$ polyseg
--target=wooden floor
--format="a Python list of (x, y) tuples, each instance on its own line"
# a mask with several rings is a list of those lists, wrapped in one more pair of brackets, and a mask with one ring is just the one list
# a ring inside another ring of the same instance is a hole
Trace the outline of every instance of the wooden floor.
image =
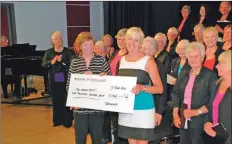
[[(2, 114), (1, 117), (2, 134), (1, 138), (1, 143), (4, 144), (75, 144), (74, 128), (73, 127), (68, 129), (62, 126), (57, 127), (53, 127), (52, 118), (52, 107), (34, 106), (13, 105), (7, 104), (2, 104), (1, 107)], [(87, 144), (91, 144), (91, 139), (88, 135)]]

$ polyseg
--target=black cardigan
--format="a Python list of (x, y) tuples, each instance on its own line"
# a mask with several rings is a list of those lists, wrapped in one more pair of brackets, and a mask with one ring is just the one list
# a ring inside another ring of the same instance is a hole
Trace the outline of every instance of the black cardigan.
[[(228, 132), (229, 134), (228, 142), (229, 140), (231, 143), (231, 120), (232, 122), (231, 115), (232, 113), (231, 108), (232, 102), (231, 95), (232, 91), (231, 88), (228, 88), (219, 106), (219, 117), (218, 122), (221, 122), (224, 126)], [(213, 101), (215, 100), (220, 84), (221, 83), (216, 84), (216, 80), (213, 84), (216, 88), (211, 91), (211, 95), (213, 96), (210, 101), (210, 106), (208, 110), (209, 110), (208, 114), (207, 121), (212, 122), (212, 114), (213, 116), (212, 107)]]
[(165, 73), (165, 70), (163, 64), (159, 62), (159, 61), (154, 58), (157, 65), (158, 70), (161, 80), (163, 87), (163, 93), (161, 94), (155, 94), (153, 95), (154, 97), (155, 106), (156, 112), (160, 114), (161, 115), (163, 115), (167, 108), (167, 103), (168, 99), (167, 94), (167, 77)]
[[(174, 77), (177, 78), (178, 74), (178, 71), (181, 59), (182, 58), (178, 57), (174, 59), (173, 58), (171, 65), (171, 69), (169, 74)], [(188, 62), (186, 58), (186, 62), (183, 66), (183, 67), (182, 71), (187, 65), (188, 67)]]
[[(197, 109), (204, 105), (208, 108), (207, 109), (209, 108), (209, 102), (212, 96), (211, 93), (212, 89), (214, 89), (213, 85), (212, 87), (212, 82), (214, 82), (217, 78), (216, 74), (212, 71), (202, 66), (199, 75), (197, 75), (195, 80), (194, 83), (192, 91), (192, 96), (191, 109)], [(185, 89), (187, 85), (189, 80), (191, 67), (189, 67), (185, 69), (187, 70), (182, 71), (178, 77), (175, 85), (171, 95), (172, 95), (172, 100), (171, 105), (174, 109), (176, 107), (178, 108), (182, 105), (184, 101), (184, 97)], [(200, 125), (202, 128), (205, 120), (205, 114), (202, 115), (194, 117), (191, 118), (191, 128), (193, 128)]]
[(163, 63), (165, 74), (169, 73), (170, 69), (171, 60), (170, 59), (169, 53), (164, 49), (158, 54), (158, 56), (154, 59), (158, 60), (162, 65)]
[[(171, 44), (173, 45), (170, 45), (170, 51), (168, 52), (170, 57), (170, 61), (174, 60), (173, 59), (178, 57), (179, 56), (176, 52), (176, 48), (177, 44), (178, 44), (176, 40)], [(167, 49), (168, 43), (167, 41), (166, 48), (164, 49)]]
[[(187, 40), (192, 41), (194, 38), (192, 34), (194, 26), (194, 24), (192, 18), (189, 16), (185, 22), (181, 31), (179, 34), (180, 36), (180, 40), (185, 39), (189, 39)], [(180, 23), (181, 25), (182, 20), (182, 18), (178, 26), (176, 27), (179, 27)]]

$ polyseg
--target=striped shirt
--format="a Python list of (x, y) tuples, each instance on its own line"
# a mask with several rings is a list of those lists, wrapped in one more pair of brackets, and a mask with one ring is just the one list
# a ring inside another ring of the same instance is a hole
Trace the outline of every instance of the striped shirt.
[[(105, 58), (101, 56), (94, 54), (94, 56), (91, 60), (89, 67), (86, 66), (86, 63), (83, 57), (81, 56), (74, 56), (71, 62), (71, 64), (69, 70), (67, 83), (66, 87), (68, 92), (70, 82), (70, 78), (71, 74), (75, 74), (74, 73), (78, 74), (82, 74), (87, 71), (91, 71), (93, 74), (97, 75), (103, 72), (107, 74), (107, 75), (111, 75), (109, 66)], [(83, 109), (78, 109), (73, 111), (84, 114), (89, 114), (102, 113), (104, 112), (99, 110)]]

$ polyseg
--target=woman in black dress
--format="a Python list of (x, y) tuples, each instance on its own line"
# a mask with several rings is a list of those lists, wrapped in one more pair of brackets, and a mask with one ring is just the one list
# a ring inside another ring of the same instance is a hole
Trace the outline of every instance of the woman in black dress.
[(67, 77), (70, 63), (73, 53), (73, 51), (63, 46), (63, 43), (61, 33), (57, 31), (53, 33), (52, 38), (53, 48), (48, 49), (45, 54), (43, 60), (42, 66), (48, 68), (49, 88), (51, 92), (52, 99), (53, 105), (53, 126), (56, 126), (63, 125), (68, 128), (72, 126), (72, 119), (73, 121), (72, 111), (67, 107), (66, 106), (67, 95), (66, 86)]

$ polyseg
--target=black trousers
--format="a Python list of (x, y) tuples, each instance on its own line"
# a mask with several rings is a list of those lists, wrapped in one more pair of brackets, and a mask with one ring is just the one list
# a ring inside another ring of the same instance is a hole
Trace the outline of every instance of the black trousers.
[(77, 112), (72, 113), (74, 114), (75, 132), (75, 134), (76, 144), (86, 144), (86, 140), (88, 133), (90, 133), (92, 140), (92, 144), (100, 144), (102, 143), (103, 133), (104, 115), (103, 113), (101, 114), (81, 114)]
[(180, 135), (180, 144), (204, 144), (204, 143), (201, 137), (201, 132), (203, 131), (203, 127), (202, 124), (200, 124), (196, 127), (192, 128), (190, 128), (191, 124), (191, 122), (188, 122), (188, 129), (182, 129), (184, 128), (179, 129)]
[(52, 92), (53, 111), (53, 124), (55, 125), (59, 125), (61, 124), (65, 126), (66, 127), (70, 127), (72, 126), (73, 114), (69, 107), (66, 107), (67, 96), (66, 87), (66, 83), (64, 82), (52, 82), (53, 84), (51, 92)]
[(103, 138), (105, 139), (109, 139), (107, 140), (111, 141), (111, 112), (105, 112), (104, 118), (103, 133)]

